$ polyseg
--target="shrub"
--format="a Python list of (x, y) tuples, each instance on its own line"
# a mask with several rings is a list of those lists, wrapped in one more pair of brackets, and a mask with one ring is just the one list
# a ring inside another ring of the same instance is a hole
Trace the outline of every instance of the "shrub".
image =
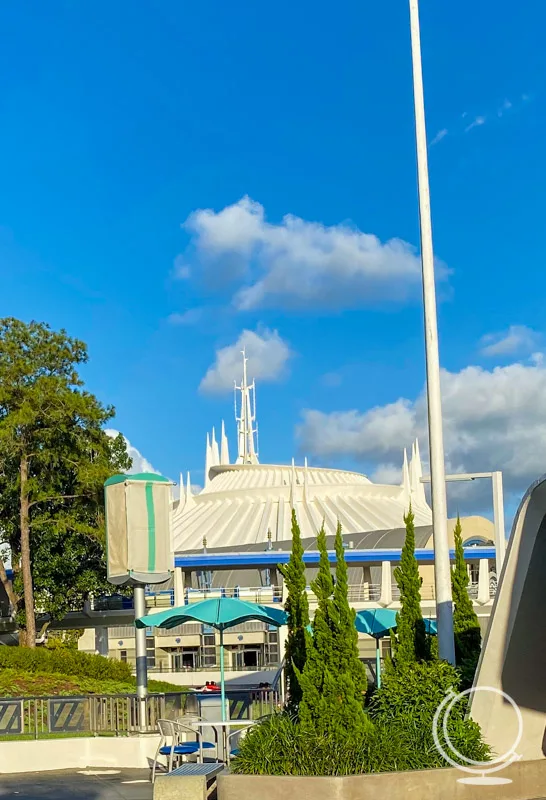
[[(460, 676), (457, 670), (446, 662), (432, 661), (414, 664), (404, 669), (390, 667), (385, 671), (381, 688), (376, 691), (370, 703), (370, 715), (377, 728), (383, 726), (392, 732), (397, 731), (405, 741), (413, 741), (429, 754), (432, 762), (439, 759), (439, 763), (431, 763), (431, 766), (446, 766), (435, 749), (432, 731), (435, 712), (448, 693), (459, 691)], [(479, 761), (487, 761), (490, 755), (490, 748), (482, 741), (480, 727), (466, 716), (468, 705), (466, 698), (452, 706), (448, 722), (448, 732), (454, 745), (463, 756)]]
[[(445, 767), (446, 763), (435, 747), (433, 735), (433, 718), (438, 707), (451, 689), (458, 689), (459, 676), (457, 671), (446, 662), (417, 663), (403, 670), (391, 668), (385, 672), (382, 686), (373, 697), (361, 735), (348, 737), (341, 729), (322, 730), (318, 727), (311, 729), (284, 713), (267, 718), (251, 729), (241, 741), (239, 754), (233, 763), (233, 771), (241, 774), (321, 776), (350, 775)], [(448, 732), (453, 745), (464, 757), (479, 761), (488, 761), (490, 749), (482, 740), (479, 725), (466, 718), (466, 703), (457, 703), (449, 716)]]
[(50, 650), (43, 648), (30, 649), (17, 647), (0, 646), (0, 669), (15, 669), (22, 672), (33, 673), (54, 673), (98, 680), (127, 681), (132, 681), (132, 672), (129, 664), (100, 656), (87, 654), (76, 650), (61, 648)]

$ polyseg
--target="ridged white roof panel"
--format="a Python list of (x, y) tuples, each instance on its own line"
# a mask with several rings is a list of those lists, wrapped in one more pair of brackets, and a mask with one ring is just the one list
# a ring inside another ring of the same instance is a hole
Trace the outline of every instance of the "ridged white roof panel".
[(412, 502), (416, 526), (431, 525), (431, 511), (421, 491), (413, 492), (408, 485), (392, 486), (374, 484), (364, 475), (354, 472), (330, 469), (250, 464), (213, 466), (207, 487), (199, 494), (192, 497), (187, 509), (184, 497), (174, 509), (172, 519), (175, 552), (200, 549), (206, 537), (207, 548), (232, 547), (267, 542), (269, 531), (273, 542), (290, 539), (291, 511), (295, 508), (303, 538), (314, 537), (323, 521), (328, 534), (334, 534), (338, 519), (347, 534), (403, 527), (403, 517)]

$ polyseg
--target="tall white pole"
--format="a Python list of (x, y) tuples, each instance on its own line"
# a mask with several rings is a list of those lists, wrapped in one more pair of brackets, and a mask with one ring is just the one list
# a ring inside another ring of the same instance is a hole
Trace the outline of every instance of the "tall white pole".
[(447, 510), (440, 384), (440, 374), (433, 249), (424, 101), (421, 54), (418, 0), (409, 0), (410, 13), (417, 155), (420, 225), (425, 334), (429, 437), (434, 549), (435, 581), (439, 656), (443, 659), (455, 664), (449, 545), (447, 531)]
[[(136, 628), (135, 632), (136, 656), (136, 678), (139, 714), (139, 726), (141, 731), (145, 731), (147, 727), (146, 700), (147, 694), (147, 653), (146, 628)], [(134, 586), (134, 600), (135, 620), (146, 614), (145, 587), (142, 583)]]

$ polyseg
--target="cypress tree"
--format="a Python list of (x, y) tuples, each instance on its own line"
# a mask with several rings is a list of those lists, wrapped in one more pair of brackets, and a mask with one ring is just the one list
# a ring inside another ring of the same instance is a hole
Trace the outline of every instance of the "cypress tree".
[(339, 725), (351, 733), (359, 733), (365, 723), (364, 710), (364, 700), (367, 687), (367, 679), (364, 664), (359, 660), (358, 645), (358, 635), (355, 625), (355, 611), (350, 606), (348, 600), (348, 573), (343, 544), (341, 524), (338, 522), (335, 541), (336, 561), (336, 579), (333, 597), (333, 604), (337, 629), (334, 636), (334, 645), (338, 660), (338, 677), (337, 682), (340, 700), (339, 713)]
[(397, 614), (397, 643), (395, 653), (394, 662), (396, 669), (429, 659), (430, 655), (430, 646), (422, 614), (420, 589), (422, 582), (417, 561), (415, 557), (415, 541), (414, 516), (411, 507), (404, 517), (406, 529), (405, 543), (402, 551), (400, 565), (395, 568), (394, 577), (400, 590), (401, 609)]
[(292, 714), (297, 713), (302, 693), (298, 676), (303, 671), (306, 660), (306, 644), (307, 628), (309, 624), (309, 608), (306, 587), (305, 565), (303, 559), (303, 549), (300, 530), (294, 508), (292, 514), (292, 548), (289, 563), (278, 567), (284, 578), (287, 589), (287, 597), (285, 605), (285, 609), (288, 615), (288, 633), (285, 649), (285, 672), (287, 684), (287, 710)]
[(337, 562), (335, 587), (330, 569), (324, 527), (319, 533), (317, 542), (320, 553), (320, 561), (318, 575), (312, 585), (318, 604), (312, 626), (312, 636), (308, 638), (307, 660), (303, 673), (300, 678), (303, 694), (299, 712), (300, 722), (303, 728), (325, 736), (358, 738), (369, 726), (364, 710), (365, 672), (358, 658), (357, 633), (354, 624), (354, 612), (349, 607), (347, 595), (347, 572), (340, 526), (336, 535), (336, 548)]
[(465, 561), (460, 518), (458, 517), (454, 531), (455, 547), (455, 563), (451, 574), (454, 609), (454, 624), (456, 663), (462, 674), (462, 683), (466, 686), (471, 685), (481, 650), (481, 633), (478, 618), (468, 593), (469, 577)]
[(312, 625), (312, 635), (307, 638), (307, 657), (304, 669), (298, 676), (302, 690), (302, 697), (299, 708), (299, 719), (302, 727), (326, 735), (335, 731), (336, 723), (332, 710), (335, 706), (337, 689), (336, 683), (337, 661), (335, 653), (333, 632), (334, 626), (332, 600), (334, 585), (329, 563), (324, 525), (317, 536), (317, 546), (320, 553), (319, 570), (316, 578), (310, 585), (317, 599), (317, 607)]

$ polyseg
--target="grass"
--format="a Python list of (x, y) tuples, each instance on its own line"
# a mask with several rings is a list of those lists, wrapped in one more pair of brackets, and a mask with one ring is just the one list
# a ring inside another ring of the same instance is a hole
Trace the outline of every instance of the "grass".
[[(76, 696), (87, 695), (132, 694), (136, 692), (136, 683), (134, 679), (130, 681), (100, 680), (78, 676), (70, 676), (54, 673), (50, 674), (25, 672), (13, 669), (1, 669), (0, 674), (0, 697)], [(149, 693), (167, 693), (184, 691), (184, 687), (162, 681), (150, 680), (148, 686)]]

